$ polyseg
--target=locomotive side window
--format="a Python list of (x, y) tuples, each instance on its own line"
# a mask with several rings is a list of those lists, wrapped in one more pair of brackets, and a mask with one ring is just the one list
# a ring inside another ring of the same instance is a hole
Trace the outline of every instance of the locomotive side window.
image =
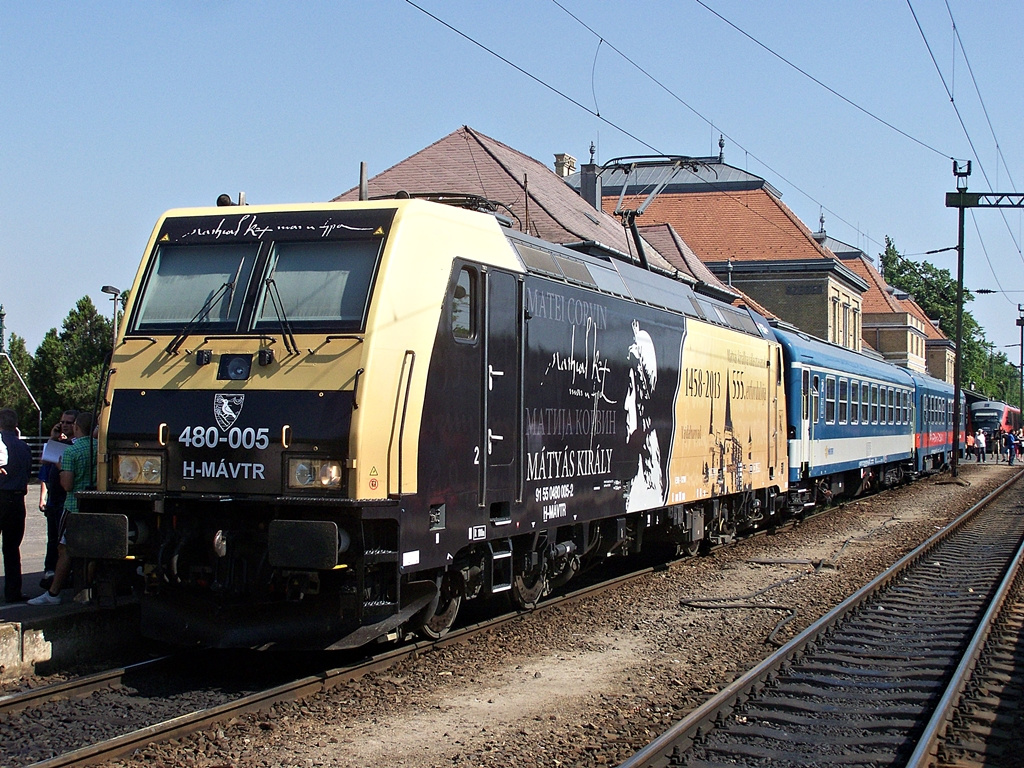
[(208, 329), (235, 330), (254, 265), (259, 245), (254, 243), (238, 245), (160, 245), (142, 292), (133, 331), (158, 331), (162, 329), (178, 328), (193, 321)]
[(836, 379), (832, 376), (826, 376), (825, 410), (825, 420), (827, 424), (831, 424), (835, 423), (836, 409)]
[(283, 318), (296, 325), (314, 324), (340, 330), (362, 330), (369, 301), (370, 290), (382, 241), (376, 240), (277, 243), (272, 254), (256, 315), (256, 328), (272, 327)]
[(456, 339), (467, 340), (473, 340), (476, 336), (476, 271), (468, 267), (463, 267), (460, 272), (451, 303), (451, 326), (453, 335)]

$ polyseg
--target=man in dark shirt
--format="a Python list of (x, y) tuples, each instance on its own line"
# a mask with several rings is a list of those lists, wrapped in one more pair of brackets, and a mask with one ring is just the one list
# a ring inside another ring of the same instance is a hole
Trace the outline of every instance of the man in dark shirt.
[(0, 534), (5, 580), (5, 599), (7, 603), (24, 602), (27, 598), (22, 592), (22, 580), (20, 554), (20, 545), (24, 537), (26, 518), (25, 500), (32, 460), (30, 448), (20, 437), (17, 429), (18, 419), (15, 411), (9, 408), (0, 409), (0, 437), (6, 450), (7, 462), (0, 470)]

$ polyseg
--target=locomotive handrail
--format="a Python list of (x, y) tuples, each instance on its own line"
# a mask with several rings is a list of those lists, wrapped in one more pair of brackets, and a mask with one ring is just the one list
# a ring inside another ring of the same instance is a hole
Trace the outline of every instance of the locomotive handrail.
[(401, 496), (403, 485), (403, 460), (404, 434), (411, 384), (412, 375), (416, 354), (414, 350), (406, 350), (403, 357), (396, 395), (395, 409), (388, 449), (388, 493), (391, 494), (391, 474), (392, 466), (395, 462), (394, 455), (397, 430), (397, 465), (396, 469), (397, 487), (394, 495)]
[(354, 375), (353, 392), (353, 405), (352, 403), (353, 410), (358, 409), (358, 387), (360, 379), (365, 370), (363, 367), (359, 367)]

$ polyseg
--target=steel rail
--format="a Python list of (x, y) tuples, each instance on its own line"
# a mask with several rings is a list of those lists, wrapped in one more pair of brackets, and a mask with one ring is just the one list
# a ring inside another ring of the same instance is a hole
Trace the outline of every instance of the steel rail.
[(970, 680), (997, 618), (1002, 610), (1020, 572), (1024, 555), (1024, 542), (1022, 542), (995, 593), (985, 613), (977, 630), (964, 652), (963, 657), (918, 742), (917, 746), (906, 764), (906, 768), (927, 768), (935, 763), (939, 745), (956, 711), (957, 705)]
[(724, 688), (635, 754), (620, 764), (619, 768), (678, 765), (680, 747), (689, 748), (707, 729), (708, 724), (729, 714), (751, 691), (756, 691), (766, 680), (779, 671), (842, 620), (865, 603), (874, 595), (893, 582), (942, 542), (959, 530), (978, 513), (1020, 480), (1024, 473), (1018, 473), (1006, 481), (947, 525), (822, 617), (809, 626), (802, 632)]
[(166, 663), (173, 657), (163, 656), (123, 667), (115, 668), (69, 680), (0, 696), (0, 714), (18, 712), (35, 707), (56, 698), (81, 698), (94, 692), (120, 684), (127, 674)]

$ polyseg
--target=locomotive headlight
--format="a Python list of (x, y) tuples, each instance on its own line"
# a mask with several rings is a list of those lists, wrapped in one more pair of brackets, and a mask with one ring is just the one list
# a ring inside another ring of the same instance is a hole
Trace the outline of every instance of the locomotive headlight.
[(113, 457), (112, 464), (115, 470), (113, 481), (119, 484), (154, 485), (160, 484), (162, 480), (162, 457), (153, 455), (119, 454)]
[(336, 489), (341, 487), (342, 468), (340, 462), (329, 459), (304, 457), (289, 459), (288, 466), (288, 488), (321, 489)]
[(293, 487), (303, 487), (312, 484), (314, 477), (313, 469), (309, 463), (305, 461), (289, 462), (292, 468), (290, 472), (291, 477), (288, 484)]
[(141, 473), (141, 469), (140, 464), (137, 458), (132, 456), (122, 456), (118, 462), (118, 474), (117, 478), (118, 482), (133, 483), (137, 480)]
[(336, 462), (329, 462), (321, 466), (319, 474), (319, 484), (325, 487), (335, 487), (340, 485), (340, 480), (341, 472), (340, 465)]

